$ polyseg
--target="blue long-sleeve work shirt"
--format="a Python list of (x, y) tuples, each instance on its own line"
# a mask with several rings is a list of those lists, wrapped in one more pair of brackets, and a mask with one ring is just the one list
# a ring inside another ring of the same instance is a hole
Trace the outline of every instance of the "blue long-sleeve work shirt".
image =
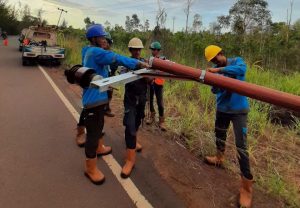
[[(245, 113), (249, 112), (249, 105), (248, 101), (246, 97), (238, 94), (237, 93), (233, 93), (223, 89), (216, 88), (212, 87), (212, 92), (216, 94), (217, 100), (217, 111), (225, 113)], [(245, 77), (247, 68), (246, 64), (242, 58), (241, 57), (238, 57), (234, 58), (228, 58), (227, 61), (227, 66), (221, 69), (220, 74), (223, 74), (224, 76), (236, 79), (243, 81), (245, 81)]]
[[(112, 63), (117, 63), (126, 67), (130, 69), (135, 69), (138, 65), (138, 60), (119, 55), (111, 51), (105, 50), (101, 48), (91, 46), (87, 46), (82, 49), (82, 64), (84, 67), (93, 68), (97, 74), (102, 76), (103, 78), (107, 78), (108, 74), (107, 65), (114, 64)], [(83, 91), (82, 101), (84, 108), (90, 108), (98, 106), (107, 103), (108, 99), (107, 92), (101, 92), (95, 88), (85, 88)]]

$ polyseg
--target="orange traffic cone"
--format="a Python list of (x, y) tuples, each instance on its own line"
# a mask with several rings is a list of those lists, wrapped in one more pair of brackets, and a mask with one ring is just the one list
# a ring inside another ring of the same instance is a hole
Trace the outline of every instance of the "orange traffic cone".
[(8, 46), (8, 39), (4, 39), (3, 42), (4, 46)]

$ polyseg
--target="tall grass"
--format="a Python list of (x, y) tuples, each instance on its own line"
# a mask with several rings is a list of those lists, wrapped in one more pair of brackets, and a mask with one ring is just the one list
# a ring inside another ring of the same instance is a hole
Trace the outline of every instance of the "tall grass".
[[(300, 126), (299, 120), (294, 130), (271, 124), (268, 117), (270, 107), (269, 104), (250, 99), (251, 110), (248, 117), (248, 126), (249, 132), (248, 137), (249, 151), (253, 172), (256, 177), (257, 184), (265, 190), (279, 197), (285, 201), (287, 207), (300, 207), (299, 187), (299, 183), (300, 157), (300, 138), (297, 134)], [(214, 125), (215, 109), (215, 98), (211, 91), (211, 87), (193, 82), (175, 80), (166, 82), (164, 89), (164, 96), (167, 119), (167, 123), (169, 131), (176, 135), (184, 142), (188, 149), (197, 156), (202, 157), (208, 154), (213, 154), (215, 150)], [(247, 81), (253, 83), (290, 93), (300, 96), (300, 73), (296, 72), (288, 74), (283, 74), (274, 70), (268, 70), (252, 65), (247, 72)], [(67, 53), (65, 64), (70, 65), (81, 63), (81, 48), (85, 44), (77, 40), (74, 39), (66, 41)], [(235, 158), (236, 153), (234, 140), (232, 130), (228, 134), (226, 155)], [(234, 163), (227, 162), (227, 167), (238, 174), (237, 161)], [(129, 52), (115, 47), (113, 51), (129, 56)], [(187, 62), (183, 57), (178, 57), (175, 61), (179, 63), (185, 63)], [(143, 54), (144, 57), (149, 56), (149, 52), (144, 49)]]

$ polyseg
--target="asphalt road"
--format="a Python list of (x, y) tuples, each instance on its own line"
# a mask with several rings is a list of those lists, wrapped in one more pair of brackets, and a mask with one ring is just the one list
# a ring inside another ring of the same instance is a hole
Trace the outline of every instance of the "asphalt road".
[[(137, 207), (132, 199), (124, 189), (124, 185), (116, 177), (103, 159), (98, 159), (98, 164), (106, 177), (106, 182), (100, 186), (95, 186), (84, 177), (84, 151), (76, 146), (74, 142), (74, 130), (76, 122), (72, 115), (37, 66), (23, 67), (21, 63), (21, 54), (18, 50), (17, 37), (10, 37), (10, 43), (9, 47), (0, 46), (0, 208), (59, 207), (115, 207)], [(140, 156), (139, 164), (131, 178), (132, 181), (143, 197), (154, 207), (186, 207), (183, 203), (169, 186), (162, 180), (150, 161)], [(123, 138), (106, 126), (107, 136), (107, 141), (113, 148), (113, 156), (120, 165), (122, 165), (124, 150)], [(76, 109), (81, 108), (71, 92), (66, 92), (65, 86), (58, 81), (58, 85)], [(52, 70), (46, 67), (46, 71)]]

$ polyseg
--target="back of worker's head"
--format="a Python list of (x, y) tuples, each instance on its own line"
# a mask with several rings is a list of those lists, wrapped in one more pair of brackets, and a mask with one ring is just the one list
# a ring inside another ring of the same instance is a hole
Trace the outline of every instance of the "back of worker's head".
[(135, 58), (140, 58), (141, 54), (141, 49), (145, 48), (144, 47), (143, 43), (142, 42), (139, 38), (135, 37), (131, 39), (128, 44), (128, 48), (130, 52), (132, 57)]
[(103, 48), (107, 47), (108, 42), (107, 41), (105, 37), (107, 34), (104, 28), (101, 24), (95, 24), (90, 26), (89, 26), (86, 32), (86, 38), (90, 41), (91, 45), (94, 45)]

